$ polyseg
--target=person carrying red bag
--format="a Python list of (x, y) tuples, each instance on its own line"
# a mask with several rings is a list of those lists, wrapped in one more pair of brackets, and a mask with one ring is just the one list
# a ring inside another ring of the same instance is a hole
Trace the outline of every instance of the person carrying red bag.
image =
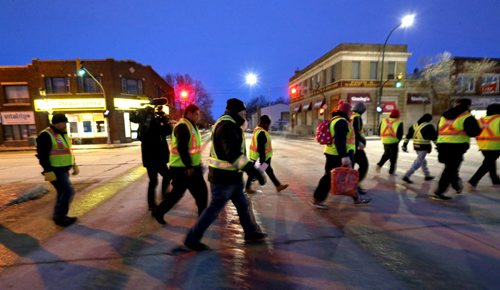
[[(341, 166), (347, 166), (352, 167), (354, 155), (356, 148), (353, 128), (349, 120), (351, 112), (351, 108), (350, 104), (340, 101), (338, 105), (337, 110), (332, 113), (332, 118), (330, 122), (330, 132), (333, 137), (333, 143), (331, 144), (325, 145), (324, 154), (326, 158), (325, 168), (325, 172), (319, 181), (317, 188), (315, 189), (312, 203), (315, 208), (322, 209), (326, 209), (325, 200), (327, 199), (331, 184), (331, 170)], [(370, 202), (371, 198), (361, 198), (358, 193), (353, 198), (355, 204), (365, 204)]]

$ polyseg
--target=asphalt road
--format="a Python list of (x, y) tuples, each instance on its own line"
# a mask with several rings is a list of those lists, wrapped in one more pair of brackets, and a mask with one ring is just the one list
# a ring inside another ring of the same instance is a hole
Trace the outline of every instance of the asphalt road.
[[(500, 204), (499, 188), (493, 187), (487, 176), (482, 180), (476, 192), (458, 195), (450, 191), (453, 200), (444, 203), (427, 198), (434, 188), (436, 182), (425, 182), (420, 171), (413, 176), (415, 184), (406, 185), (400, 179), (415, 157), (415, 153), (400, 153), (396, 178), (387, 174), (388, 165), (377, 175), (374, 165), (382, 153), (381, 141), (370, 141), (367, 148), (371, 168), (363, 186), (374, 200), (367, 206), (354, 206), (350, 198), (334, 196), (328, 199), (329, 210), (316, 210), (310, 204), (313, 190), (323, 172), (324, 160), (321, 146), (310, 140), (295, 140), (276, 137), (274, 143), (273, 167), (279, 179), (291, 187), (278, 194), (270, 183), (259, 188), (259, 192), (249, 197), (257, 220), (270, 237), (265, 244), (245, 245), (234, 207), (229, 206), (209, 229), (203, 240), (212, 250), (198, 253), (187, 251), (181, 245), (186, 232), (195, 221), (197, 216), (193, 199), (188, 193), (173, 210), (165, 216), (168, 225), (160, 226), (148, 214), (146, 200), (147, 179), (141, 166), (138, 147), (77, 152), (82, 174), (73, 180), (82, 185), (71, 207), (71, 213), (80, 217), (76, 224), (65, 229), (54, 226), (50, 220), (53, 194), (0, 211), (0, 289), (308, 289), (497, 289), (500, 282)], [(474, 144), (466, 155), (461, 171), (464, 180), (471, 176), (483, 158)], [(10, 162), (18, 163), (27, 182), (39, 177), (39, 169), (25, 160), (27, 153), (14, 153)], [(442, 169), (434, 153), (428, 157), (432, 173), (438, 177)], [(12, 174), (19, 175), (17, 168)]]

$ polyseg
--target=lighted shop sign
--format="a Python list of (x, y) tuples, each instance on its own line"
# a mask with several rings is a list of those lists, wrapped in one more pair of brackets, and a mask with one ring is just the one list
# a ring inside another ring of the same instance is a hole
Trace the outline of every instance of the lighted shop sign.
[(34, 102), (35, 111), (50, 111), (59, 110), (70, 111), (93, 110), (106, 110), (106, 104), (104, 98), (72, 98), (70, 99), (35, 99)]
[(35, 124), (34, 112), (32, 111), (18, 111), (14, 112), (1, 112), (0, 114), (3, 126), (4, 125), (16, 125), (31, 124)]
[(114, 98), (114, 105), (115, 109), (120, 110), (133, 110), (141, 108), (150, 103), (149, 99), (136, 99), (118, 98)]

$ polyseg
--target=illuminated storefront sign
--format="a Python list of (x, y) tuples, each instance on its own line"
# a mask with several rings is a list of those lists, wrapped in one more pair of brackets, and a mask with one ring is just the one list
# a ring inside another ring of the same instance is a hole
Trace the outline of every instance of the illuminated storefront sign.
[(357, 94), (353, 93), (348, 93), (347, 95), (348, 97), (348, 101), (351, 103), (360, 103), (358, 102), (365, 103), (371, 103), (371, 99), (370, 94), (366, 93), (359, 93)]
[(71, 111), (94, 110), (106, 110), (106, 104), (104, 98), (72, 98), (70, 99), (35, 99), (34, 102), (35, 111), (54, 111), (58, 110)]
[(30, 111), (20, 111), (16, 112), (1, 112), (0, 114), (2, 122), (0, 122), (4, 125), (20, 125), (35, 124), (34, 112)]
[(114, 105), (115, 109), (120, 110), (133, 110), (141, 108), (150, 103), (149, 99), (136, 99), (118, 98), (114, 98)]
[(430, 104), (430, 98), (427, 94), (409, 93), (407, 95), (407, 103), (410, 104)]

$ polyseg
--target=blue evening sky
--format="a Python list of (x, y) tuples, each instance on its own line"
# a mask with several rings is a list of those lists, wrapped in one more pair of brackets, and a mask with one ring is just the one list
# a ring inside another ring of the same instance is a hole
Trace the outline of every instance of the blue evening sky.
[[(467, 56), (500, 58), (500, 0), (364, 0), (153, 0), (0, 0), (0, 65), (26, 65), (34, 58), (45, 59), (100, 59), (133, 60), (153, 67), (162, 77), (168, 73), (186, 73), (201, 81), (214, 99), (213, 115), (215, 119), (223, 112), (226, 98), (239, 97), (246, 101), (252, 96), (261, 94), (272, 100), (280, 96), (287, 96), (287, 83), (296, 68), (303, 68), (340, 43), (382, 43), (390, 30), (398, 23), (403, 15), (410, 12), (416, 14), (416, 22), (412, 28), (395, 31), (389, 40), (389, 44), (407, 44), (411, 54), (407, 68), (410, 72), (416, 67), (422, 67), (422, 60), (446, 51), (455, 56)], [(259, 75), (259, 84), (251, 90), (244, 84), (244, 76), (249, 70)]]

